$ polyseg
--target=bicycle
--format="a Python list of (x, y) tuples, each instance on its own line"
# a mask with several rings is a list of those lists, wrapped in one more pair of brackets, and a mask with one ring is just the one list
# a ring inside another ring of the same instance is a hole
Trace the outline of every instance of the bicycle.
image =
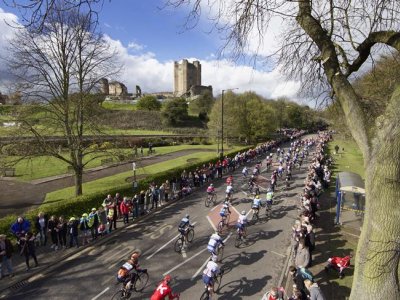
[(215, 206), (216, 202), (216, 193), (211, 193), (213, 194), (208, 194), (205, 200), (205, 206), (208, 207), (211, 205), (212, 202)]
[(268, 217), (270, 217), (272, 212), (272, 200), (268, 200), (261, 206), (265, 206), (266, 210), (265, 208), (265, 215)]
[(259, 208), (252, 208), (252, 211), (253, 213), (251, 221), (253, 225), (254, 224), (259, 220)]
[(235, 247), (237, 248), (242, 244), (240, 243), (245, 242), (244, 234), (243, 229), (238, 228), (237, 231), (237, 233), (235, 241)]
[(222, 261), (224, 250), (224, 246), (220, 244), (218, 247), (217, 252), (217, 261), (220, 262)]
[(214, 274), (214, 282), (213, 286), (205, 286), (205, 289), (202, 295), (201, 294), (200, 300), (211, 300), (211, 297), (213, 293), (217, 293), (220, 287), (224, 272), (223, 268), (222, 270), (221, 268), (219, 274)]
[(225, 226), (227, 230), (229, 226), (229, 222), (230, 214), (226, 214), (228, 215), (224, 217), (222, 217), (217, 226), (217, 229), (218, 233), (222, 233), (224, 229)]
[(183, 247), (186, 242), (190, 243), (193, 241), (194, 235), (194, 226), (190, 226), (187, 232), (180, 231), (180, 235), (176, 241), (174, 245), (174, 250), (179, 253), (182, 251)]
[(122, 283), (122, 288), (115, 293), (112, 297), (111, 300), (124, 299), (128, 299), (131, 297), (132, 291), (137, 292), (139, 293), (143, 291), (147, 284), (149, 279), (149, 275), (146, 269), (141, 272), (135, 271), (135, 278), (133, 283), (130, 289), (127, 289), (125, 283)]

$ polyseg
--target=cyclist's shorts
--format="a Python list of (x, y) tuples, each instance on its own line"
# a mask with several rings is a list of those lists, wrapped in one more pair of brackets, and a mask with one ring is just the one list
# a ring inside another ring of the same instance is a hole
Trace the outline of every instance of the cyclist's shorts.
[(117, 274), (116, 278), (119, 283), (121, 283), (125, 282), (126, 278), (127, 277), (122, 277), (118, 275)]
[(183, 228), (178, 227), (178, 231), (182, 234), (185, 234), (186, 230), (187, 229)]
[(208, 245), (207, 249), (210, 254), (216, 255), (216, 251), (215, 247), (209, 246)]
[(227, 215), (223, 212), (221, 212), (219, 213), (221, 217), (225, 217)]
[(213, 278), (208, 276), (204, 274), (203, 275), (203, 280), (204, 284), (208, 286), (213, 284)]
[(253, 204), (252, 209), (254, 209), (258, 210), (259, 208), (259, 206), (258, 205), (254, 205)]
[(236, 227), (238, 228), (236, 229), (244, 230), (244, 226), (245, 228), (244, 224), (238, 223), (237, 223)]
[(266, 202), (268, 205), (272, 205), (273, 201), (274, 200), (268, 200)]

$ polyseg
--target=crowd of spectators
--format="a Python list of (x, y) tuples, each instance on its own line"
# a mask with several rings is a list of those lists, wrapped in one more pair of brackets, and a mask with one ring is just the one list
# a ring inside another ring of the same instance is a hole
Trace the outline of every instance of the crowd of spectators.
[[(48, 215), (44, 212), (39, 213), (33, 223), (21, 216), (11, 225), (11, 232), (17, 241), (19, 255), (25, 255), (26, 263), (26, 270), (30, 269), (29, 259), (33, 259), (36, 267), (38, 263), (36, 255), (36, 247), (48, 247), (55, 251), (84, 245), (93, 241), (106, 234), (110, 233), (117, 228), (117, 220), (121, 219), (123, 223), (127, 224), (172, 200), (179, 199), (208, 183), (222, 177), (224, 173), (232, 172), (240, 166), (252, 161), (258, 156), (264, 154), (272, 148), (278, 146), (282, 141), (270, 141), (259, 145), (252, 149), (238, 153), (232, 158), (227, 156), (223, 159), (206, 164), (191, 171), (184, 170), (180, 176), (174, 177), (159, 184), (151, 183), (148, 188), (137, 193), (132, 197), (122, 196), (118, 192), (113, 197), (110, 193), (100, 204), (98, 208), (93, 207), (89, 213), (85, 212), (79, 217), (72, 217)], [(11, 277), (13, 273), (11, 261), (13, 247), (6, 235), (0, 235), (0, 278), (4, 277), (6, 269)], [(295, 131), (287, 135), (286, 139), (292, 139), (305, 133), (302, 131)]]

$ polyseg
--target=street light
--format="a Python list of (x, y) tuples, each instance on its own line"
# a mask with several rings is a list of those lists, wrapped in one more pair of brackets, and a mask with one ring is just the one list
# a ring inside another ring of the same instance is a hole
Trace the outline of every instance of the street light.
[(231, 89), (226, 89), (222, 90), (221, 101), (221, 149), (220, 158), (222, 161), (224, 154), (224, 133), (223, 128), (224, 128), (223, 124), (224, 116), (224, 103), (223, 101), (224, 97), (224, 92), (226, 91), (230, 91), (238, 89), (239, 88), (229, 88)]

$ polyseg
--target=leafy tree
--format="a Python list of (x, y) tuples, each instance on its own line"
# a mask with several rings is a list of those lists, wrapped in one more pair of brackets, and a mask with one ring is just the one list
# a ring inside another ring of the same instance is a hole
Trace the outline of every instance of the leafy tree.
[(205, 115), (209, 114), (215, 102), (215, 100), (212, 96), (210, 92), (208, 92), (199, 96), (195, 99), (190, 102), (189, 105), (189, 111), (194, 114), (199, 114)]
[(138, 100), (137, 105), (137, 109), (139, 110), (158, 111), (161, 109), (161, 104), (157, 99), (156, 97), (149, 95), (142, 97)]
[[(216, 21), (226, 30), (227, 43), (234, 49), (233, 54), (241, 54), (254, 40), (254, 34), (264, 35), (272, 18), (283, 18), (286, 33), (281, 35), (281, 48), (277, 51), (280, 68), (291, 78), (301, 80), (304, 93), (317, 96), (323, 94), (338, 102), (348, 128), (363, 154), (366, 171), (366, 205), (364, 222), (357, 249), (354, 277), (350, 300), (364, 299), (367, 294), (369, 299), (400, 299), (399, 273), (400, 253), (400, 220), (398, 210), (398, 201), (400, 194), (400, 142), (400, 87), (396, 87), (379, 115), (372, 121), (364, 107), (362, 98), (355, 88), (353, 78), (370, 66), (371, 58), (375, 58), (376, 50), (386, 47), (395, 52), (400, 52), (400, 2), (396, 0), (319, 1), (307, 0), (296, 1), (276, 0), (255, 1), (251, 0), (236, 0), (227, 4), (223, 1), (212, 1), (207, 3), (214, 6), (213, 12), (217, 11)], [(205, 7), (199, 4), (199, 0), (169, 0), (174, 7), (185, 4), (193, 4), (189, 20), (196, 21)]]
[(174, 126), (177, 126), (183, 123), (188, 117), (188, 105), (185, 99), (181, 98), (178, 98), (174, 99), (168, 100), (162, 110), (162, 115), (164, 119), (166, 124)]

